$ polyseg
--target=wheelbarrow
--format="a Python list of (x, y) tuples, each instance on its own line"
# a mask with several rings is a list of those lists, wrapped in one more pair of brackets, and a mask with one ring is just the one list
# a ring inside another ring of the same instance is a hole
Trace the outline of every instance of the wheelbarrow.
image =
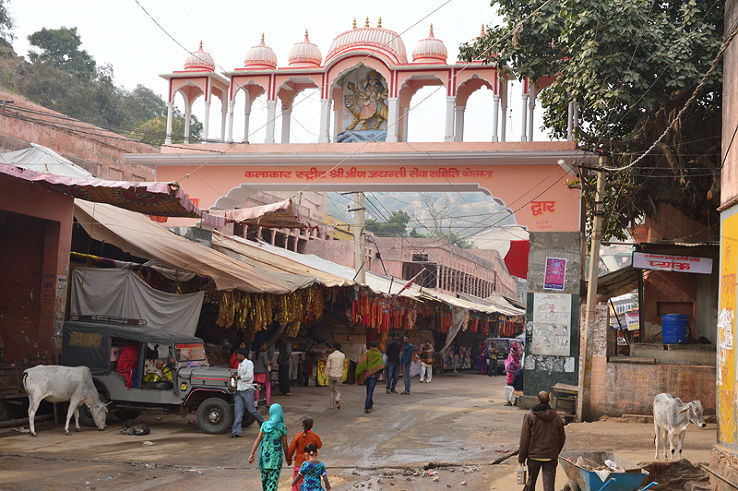
[[(656, 482), (651, 482), (643, 487), (648, 480), (649, 473), (641, 468), (611, 452), (575, 452), (563, 452), (559, 455), (558, 459), (568, 478), (568, 482), (564, 487), (564, 491), (596, 491), (600, 490), (611, 491), (641, 491), (657, 484)], [(607, 459), (616, 465), (615, 471), (604, 463)]]

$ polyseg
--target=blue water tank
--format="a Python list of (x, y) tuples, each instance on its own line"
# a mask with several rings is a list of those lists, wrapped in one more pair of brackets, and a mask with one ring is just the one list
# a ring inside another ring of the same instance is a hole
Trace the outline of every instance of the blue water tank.
[(664, 344), (671, 344), (686, 343), (688, 339), (689, 326), (688, 321), (688, 316), (684, 314), (666, 314), (662, 316), (662, 336)]

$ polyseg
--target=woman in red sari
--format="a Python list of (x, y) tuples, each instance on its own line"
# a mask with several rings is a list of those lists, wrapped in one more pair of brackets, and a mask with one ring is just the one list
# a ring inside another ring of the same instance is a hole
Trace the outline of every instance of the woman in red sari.
[(120, 373), (125, 379), (127, 388), (131, 390), (133, 382), (133, 370), (138, 369), (139, 345), (137, 342), (128, 342), (121, 350), (116, 365), (116, 372)]

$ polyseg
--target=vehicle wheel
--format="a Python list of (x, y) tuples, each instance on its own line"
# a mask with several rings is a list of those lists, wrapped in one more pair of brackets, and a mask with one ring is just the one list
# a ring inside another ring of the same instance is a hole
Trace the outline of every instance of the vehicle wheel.
[[(81, 404), (78, 408), (80, 425), (88, 427), (96, 427), (96, 425), (89, 409), (85, 404)], [(98, 394), (101, 402), (108, 403), (107, 398), (100, 388), (98, 388)], [(107, 418), (106, 420), (106, 426), (107, 424)]]
[(579, 486), (571, 481), (569, 481), (563, 486), (563, 491), (580, 491), (580, 490)]
[(218, 398), (208, 398), (199, 405), (197, 412), (197, 420), (200, 427), (205, 433), (212, 434), (219, 434), (223, 433), (232, 425), (233, 417), (233, 410), (230, 404), (225, 400)]

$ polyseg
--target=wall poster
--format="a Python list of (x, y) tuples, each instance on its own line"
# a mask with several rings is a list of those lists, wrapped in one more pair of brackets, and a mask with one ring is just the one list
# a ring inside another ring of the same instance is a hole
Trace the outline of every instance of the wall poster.
[(563, 258), (557, 258), (547, 257), (545, 266), (544, 289), (564, 291), (566, 267), (567, 260)]
[(545, 293), (534, 293), (534, 303), (533, 307), (531, 353), (538, 355), (561, 356), (570, 356), (571, 319), (571, 294)]

